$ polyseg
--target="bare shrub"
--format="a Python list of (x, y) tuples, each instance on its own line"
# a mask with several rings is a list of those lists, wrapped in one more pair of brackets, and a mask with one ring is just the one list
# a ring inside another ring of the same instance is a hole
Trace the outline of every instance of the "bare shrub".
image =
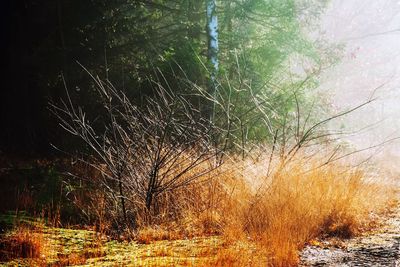
[[(81, 159), (98, 171), (99, 175), (95, 180), (95, 184), (105, 195), (105, 212), (113, 219), (116, 226), (123, 224), (136, 228), (138, 223), (148, 223), (158, 219), (162, 211), (163, 201), (179, 189), (188, 186), (193, 182), (205, 177), (210, 178), (210, 174), (218, 165), (215, 159), (220, 152), (215, 148), (213, 141), (218, 130), (209, 121), (202, 119), (201, 112), (184, 97), (164, 88), (159, 84), (155, 87), (153, 96), (146, 98), (140, 106), (135, 104), (122, 92), (113, 87), (110, 83), (93, 77), (103, 110), (99, 112), (102, 123), (100, 127), (95, 127), (93, 122), (81, 107), (75, 107), (67, 91), (67, 100), (60, 105), (51, 104), (52, 110), (59, 119), (62, 127), (67, 131), (83, 140), (87, 148), (88, 153)], [(175, 216), (180, 212), (179, 205), (168, 210), (168, 216)]]

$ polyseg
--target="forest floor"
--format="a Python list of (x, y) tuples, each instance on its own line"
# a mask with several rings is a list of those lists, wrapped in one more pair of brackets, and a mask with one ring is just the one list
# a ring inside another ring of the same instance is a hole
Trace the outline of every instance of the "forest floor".
[[(386, 218), (382, 218), (378, 228), (366, 232), (359, 236), (348, 240), (341, 240), (334, 238), (311, 242), (313, 244), (307, 245), (300, 254), (301, 262), (300, 266), (391, 266), (395, 267), (400, 266), (400, 208), (399, 201), (397, 201), (397, 207), (390, 212)], [(400, 200), (400, 194), (398, 194), (398, 200)]]
[[(91, 230), (79, 230), (47, 227), (40, 223), (32, 227), (32, 221), (28, 223), (31, 227), (23, 226), (10, 231), (0, 243), (0, 266), (233, 266), (255, 266), (266, 265), (267, 259), (248, 243), (239, 242), (227, 243), (221, 237), (215, 236), (193, 238), (189, 239), (153, 241), (147, 244), (134, 241), (120, 241), (112, 240)], [(3, 215), (0, 219), (11, 220)]]
[(220, 243), (219, 238), (201, 238), (190, 240), (164, 241), (159, 241), (149, 244), (141, 244), (134, 242), (123, 242), (111, 241), (99, 242), (95, 233), (90, 231), (80, 230), (72, 230), (52, 228), (48, 228), (37, 231), (34, 235), (43, 235), (39, 238), (45, 238), (45, 244), (41, 249), (41, 253), (40, 257), (30, 258), (17, 258), (4, 262), (0, 263), (1, 266), (183, 266), (194, 265), (200, 261), (205, 255), (209, 255), (211, 249), (217, 247)]
[(238, 243), (232, 246), (228, 246), (218, 237), (194, 238), (195, 239), (168, 241), (156, 241), (149, 244), (142, 244), (135, 242), (127, 242), (107, 241), (99, 245), (94, 233), (89, 231), (79, 230), (59, 229), (53, 228), (40, 231), (36, 235), (43, 235), (46, 240), (46, 245), (42, 248), (40, 257), (30, 258), (16, 258), (1, 262), (0, 266), (232, 266), (228, 263), (233, 263), (242, 262), (238, 266), (259, 266), (259, 264), (265, 265), (267, 261), (257, 256), (257, 263), (251, 263), (252, 259), (247, 258), (245, 263), (240, 257), (245, 254), (251, 253), (251, 247), (246, 244), (242, 244)]
[[(73, 229), (54, 228), (48, 225), (61, 225), (50, 223), (51, 215), (24, 212), (17, 204), (22, 203), (47, 205), (53, 201), (53, 196), (59, 196), (60, 181), (53, 165), (43, 167), (40, 163), (26, 162), (23, 166), (0, 168), (0, 266), (270, 266), (273, 254), (266, 255), (266, 251), (261, 249), (248, 237), (238, 239), (234, 233), (232, 239), (221, 236), (206, 236), (186, 239), (153, 241), (153, 239), (134, 241), (120, 241), (88, 229), (87, 226), (72, 223), (63, 225), (70, 225)], [(393, 206), (385, 206), (385, 211), (370, 214), (373, 228), (366, 226), (357, 237), (351, 239), (329, 238), (321, 238), (313, 240), (297, 255), (297, 249), (302, 247), (304, 241), (294, 249), (293, 264), (297, 264), (299, 254), (300, 266), (400, 266), (400, 191)], [(377, 194), (368, 195), (361, 202), (373, 206)], [(74, 211), (64, 199), (64, 208), (70, 216), (74, 216)], [(382, 182), (393, 189), (400, 188), (400, 180), (393, 185)], [(296, 234), (298, 232), (285, 232), (284, 241)], [(328, 187), (338, 189), (340, 185), (329, 180)], [(303, 205), (307, 212), (310, 208), (309, 202), (305, 201)], [(23, 214), (32, 214), (43, 219), (38, 220)], [(289, 229), (285, 223), (282, 230)], [(231, 230), (237, 233), (236, 226)], [(304, 186), (308, 190), (314, 187)], [(319, 201), (315, 207), (321, 207)], [(293, 198), (293, 203), (300, 202)], [(298, 192), (309, 192), (302, 189)], [(336, 187), (329, 187), (332, 183)], [(321, 193), (317, 190), (311, 192)], [(276, 266), (289, 266), (284, 264)]]
[[(16, 258), (0, 259), (0, 266), (233, 266), (267, 266), (268, 259), (248, 243), (227, 243), (220, 237), (214, 236), (180, 240), (172, 240), (154, 241), (147, 244), (133, 242), (111, 240), (101, 234), (88, 230), (78, 230), (46, 227), (41, 224), (28, 229), (30, 238), (33, 243), (37, 242), (41, 246), (37, 248), (39, 255), (32, 258)], [(400, 266), (400, 205), (379, 222), (379, 227), (354, 238), (346, 240), (336, 238), (315, 240), (300, 253), (301, 266)], [(0, 245), (0, 250), (8, 245), (4, 243)], [(17, 234), (21, 235), (21, 229), (16, 228)]]

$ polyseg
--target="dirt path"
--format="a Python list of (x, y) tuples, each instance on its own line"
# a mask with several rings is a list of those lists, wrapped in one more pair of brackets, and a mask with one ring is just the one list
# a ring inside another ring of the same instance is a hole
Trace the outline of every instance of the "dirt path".
[(374, 266), (387, 266), (400, 267), (400, 207), (398, 207), (392, 215), (385, 220), (383, 227), (374, 233), (352, 239), (344, 242), (342, 246), (337, 247), (327, 244), (327, 247), (308, 246), (301, 252), (301, 262), (300, 266)]

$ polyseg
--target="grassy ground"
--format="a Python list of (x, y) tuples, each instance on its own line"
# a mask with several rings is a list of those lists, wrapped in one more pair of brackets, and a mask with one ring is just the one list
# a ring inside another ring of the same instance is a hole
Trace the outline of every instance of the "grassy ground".
[(18, 227), (7, 234), (3, 240), (0, 254), (2, 259), (1, 266), (229, 266), (233, 265), (240, 266), (256, 266), (267, 263), (267, 259), (248, 243), (240, 241), (233, 243), (224, 242), (221, 237), (214, 236), (181, 240), (172, 240), (155, 241), (148, 244), (141, 244), (137, 242), (117, 241), (110, 241), (93, 231), (52, 228), (38, 225), (32, 228), (26, 225)]

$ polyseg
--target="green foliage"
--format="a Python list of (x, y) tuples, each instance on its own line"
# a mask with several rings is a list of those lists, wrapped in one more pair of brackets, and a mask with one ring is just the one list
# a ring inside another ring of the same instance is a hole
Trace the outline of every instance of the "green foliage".
[(225, 1), (224, 12), (222, 16), (221, 41), (222, 45), (222, 64), (220, 94), (224, 107), (220, 112), (230, 112), (230, 119), (229, 123), (234, 130), (234, 143), (238, 144), (243, 141), (263, 141), (272, 142), (278, 130), (278, 139), (285, 139), (288, 134), (294, 134), (297, 130), (299, 121), (310, 123), (322, 114), (319, 106), (320, 100), (312, 92), (318, 85), (318, 76), (321, 69), (333, 63), (334, 59), (328, 52), (333, 51), (331, 47), (321, 45), (306, 37), (303, 33), (305, 29), (305, 23), (303, 17), (307, 14), (307, 24), (317, 20), (327, 3), (313, 3), (317, 1), (310, 1), (306, 4), (300, 1), (289, 0), (285, 1), (248, 0), (244, 1)]
[[(207, 70), (206, 6), (205, 0), (182, 0), (178, 1), (158, 0), (151, 1), (133, 0), (90, 0), (74, 1), (64, 0), (52, 1), (48, 0), (39, 2), (32, 1), (26, 6), (29, 16), (25, 18), (24, 25), (33, 24), (36, 28), (31, 32), (34, 36), (29, 53), (22, 57), (23, 61), (31, 62), (32, 75), (28, 78), (34, 82), (39, 94), (46, 99), (58, 99), (63, 95), (64, 85), (60, 72), (63, 72), (68, 87), (77, 89), (71, 95), (72, 99), (90, 113), (96, 114), (98, 107), (94, 97), (94, 90), (81, 90), (81, 88), (90, 88), (90, 76), (76, 64), (77, 60), (90, 71), (111, 81), (115, 87), (125, 91), (128, 96), (140, 103), (144, 96), (151, 94), (154, 80), (177, 92), (187, 92), (189, 81), (204, 88), (208, 85), (209, 74)], [(304, 80), (304, 76), (295, 77), (297, 72), (304, 71), (292, 67), (306, 60), (308, 69), (314, 69), (324, 64), (329, 55), (329, 49), (323, 50), (303, 34), (306, 27), (314, 27), (325, 7), (328, 1), (306, 0), (218, 0), (217, 5), (217, 14), (219, 21), (220, 94), (224, 97), (231, 94), (232, 99), (236, 99), (235, 106), (236, 117), (246, 111), (254, 97), (263, 99), (271, 104), (270, 118), (276, 118), (276, 124), (288, 115), (295, 107), (292, 88), (296, 88), (298, 83)], [(303, 99), (316, 84), (315, 79), (306, 83), (296, 95), (301, 104), (311, 102)], [(249, 129), (251, 137), (271, 140), (271, 133), (267, 134), (265, 129)], [(230, 93), (229, 86), (236, 89)], [(42, 112), (43, 120), (48, 115)], [(64, 147), (69, 147), (68, 139)], [(162, 72), (163, 78), (156, 74)], [(55, 143), (60, 144), (59, 139)]]

